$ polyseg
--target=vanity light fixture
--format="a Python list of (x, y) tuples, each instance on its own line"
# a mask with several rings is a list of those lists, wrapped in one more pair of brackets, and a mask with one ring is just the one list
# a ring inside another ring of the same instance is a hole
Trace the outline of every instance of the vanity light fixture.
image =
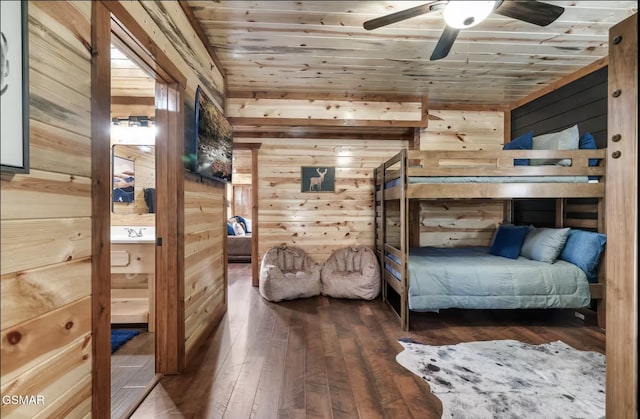
[(112, 118), (112, 125), (121, 125), (133, 127), (147, 127), (154, 126), (155, 124), (154, 118), (146, 116), (128, 116), (130, 117), (118, 118)]

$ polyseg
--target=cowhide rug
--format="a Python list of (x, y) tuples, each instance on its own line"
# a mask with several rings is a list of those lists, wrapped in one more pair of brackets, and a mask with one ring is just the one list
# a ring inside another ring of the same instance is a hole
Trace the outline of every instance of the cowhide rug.
[(427, 381), (431, 390), (443, 403), (443, 418), (545, 418), (600, 418), (605, 416), (605, 356), (599, 353), (579, 351), (560, 341), (539, 345), (532, 345), (512, 340), (461, 343), (447, 346), (429, 346), (406, 340), (399, 340), (405, 349), (395, 359), (403, 366)]

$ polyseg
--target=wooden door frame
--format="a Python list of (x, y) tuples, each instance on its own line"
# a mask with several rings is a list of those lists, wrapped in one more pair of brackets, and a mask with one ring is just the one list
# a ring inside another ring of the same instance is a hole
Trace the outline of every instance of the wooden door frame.
[(92, 418), (109, 418), (111, 409), (110, 389), (111, 385), (110, 320), (110, 210), (110, 143), (111, 37), (113, 33), (126, 44), (156, 77), (156, 121), (160, 129), (156, 137), (156, 177), (157, 207), (169, 209), (156, 215), (156, 235), (163, 241), (156, 246), (156, 372), (162, 374), (176, 374), (184, 368), (184, 248), (183, 244), (184, 222), (184, 173), (181, 157), (184, 152), (184, 117), (183, 98), (186, 79), (139, 24), (119, 2), (100, 1), (92, 3), (92, 107), (92, 140), (91, 144), (92, 172), (92, 402)]

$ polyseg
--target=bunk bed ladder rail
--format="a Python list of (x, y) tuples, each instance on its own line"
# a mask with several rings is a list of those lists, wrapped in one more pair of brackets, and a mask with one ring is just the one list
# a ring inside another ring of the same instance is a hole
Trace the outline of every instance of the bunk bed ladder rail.
[(385, 220), (384, 209), (384, 164), (381, 164), (380, 166), (374, 169), (374, 221), (375, 247), (376, 255), (382, 272), (381, 285), (381, 293), (382, 301), (386, 303), (386, 289), (384, 275), (385, 260), (384, 255), (384, 224)]
[[(400, 318), (402, 330), (409, 330), (409, 324), (408, 291), (409, 287), (408, 274), (408, 262), (409, 238), (407, 230), (409, 211), (406, 192), (407, 178), (407, 149), (402, 150), (382, 165), (382, 191), (381, 198), (383, 231), (382, 244), (382, 256), (381, 266), (384, 272), (383, 283), (383, 298)], [(389, 221), (389, 215), (384, 208), (389, 201), (397, 202), (399, 209), (399, 218), (396, 222), (399, 232), (399, 240), (388, 234), (387, 229)], [(398, 309), (389, 301), (388, 286), (392, 288), (399, 296)], [(391, 267), (399, 277), (398, 279), (386, 268)], [(389, 186), (390, 181), (396, 181), (395, 186)]]

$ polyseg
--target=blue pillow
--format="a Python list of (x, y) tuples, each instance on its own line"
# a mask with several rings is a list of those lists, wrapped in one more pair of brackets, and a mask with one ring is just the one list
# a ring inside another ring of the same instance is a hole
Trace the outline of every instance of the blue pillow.
[[(503, 150), (532, 150), (532, 144), (533, 132), (531, 131), (520, 136), (508, 143), (503, 145)], [(529, 159), (514, 159), (514, 166), (529, 166)]]
[(529, 230), (529, 226), (500, 225), (495, 236), (495, 239), (489, 250), (489, 254), (500, 256), (512, 259), (518, 259), (522, 245)]
[[(595, 150), (597, 147), (595, 140), (590, 133), (586, 132), (580, 137), (579, 142), (579, 149), (591, 149)], [(600, 159), (589, 159), (589, 167), (598, 166)]]
[(228, 222), (227, 223), (227, 234), (230, 235), (235, 235), (235, 232), (232, 225)]
[(606, 243), (606, 235), (598, 233), (575, 229), (571, 229), (565, 246), (559, 257), (561, 259), (574, 264), (580, 268), (586, 273), (588, 281), (593, 283), (598, 281), (598, 265)]

